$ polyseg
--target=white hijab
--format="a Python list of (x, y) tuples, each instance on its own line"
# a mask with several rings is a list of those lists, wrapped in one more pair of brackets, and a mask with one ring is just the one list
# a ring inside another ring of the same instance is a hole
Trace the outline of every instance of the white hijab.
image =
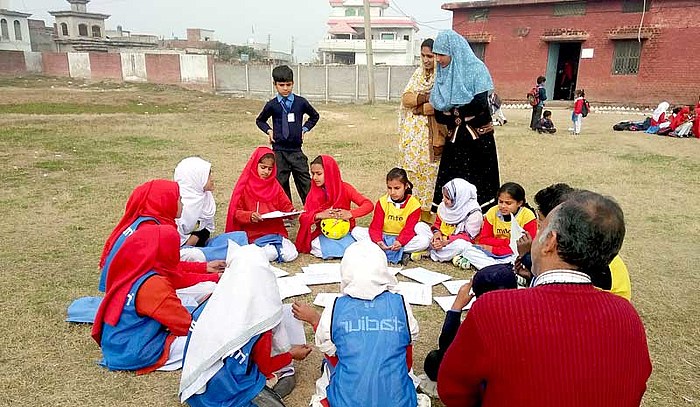
[(214, 228), (214, 218), (216, 210), (216, 206), (213, 195), (210, 191), (204, 191), (204, 187), (208, 181), (211, 169), (211, 163), (198, 157), (189, 157), (182, 160), (176, 167), (174, 173), (174, 180), (179, 184), (181, 197), (183, 204), (183, 209), (181, 217), (177, 220), (178, 228), (182, 238), (187, 239), (187, 236), (193, 232), (198, 222), (200, 223), (199, 230), (206, 228), (213, 232)]
[(442, 190), (453, 203), (452, 207), (447, 207), (443, 201), (439, 204), (437, 212), (443, 222), (448, 224), (457, 226), (456, 234), (467, 231), (467, 220), (470, 214), (475, 210), (480, 210), (480, 206), (477, 200), (477, 190), (474, 185), (463, 179), (456, 178), (446, 183)]
[(204, 391), (208, 382), (223, 366), (224, 359), (239, 350), (254, 337), (278, 326), (282, 318), (282, 305), (275, 277), (263, 249), (254, 245), (246, 245), (233, 251), (230, 258), (232, 266), (226, 270), (203, 311), (193, 327), (184, 361), (179, 391), (182, 403), (194, 394)]
[(670, 106), (670, 104), (669, 103), (664, 101), (660, 103), (654, 111), (652, 115), (652, 118), (656, 121), (658, 121), (661, 115), (662, 114), (666, 112)]
[(386, 255), (377, 245), (368, 240), (364, 240), (352, 244), (346, 250), (340, 266), (341, 272), (341, 292), (354, 298), (369, 300), (373, 299), (385, 291), (392, 290), (398, 283), (397, 279), (388, 269)]

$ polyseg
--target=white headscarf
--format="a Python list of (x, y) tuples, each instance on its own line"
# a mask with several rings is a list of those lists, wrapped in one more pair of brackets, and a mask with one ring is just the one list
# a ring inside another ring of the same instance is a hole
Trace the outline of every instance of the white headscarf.
[(662, 114), (666, 112), (670, 106), (670, 104), (669, 103), (664, 101), (660, 103), (654, 111), (652, 115), (652, 118), (656, 121), (658, 121), (661, 115)]
[(183, 204), (183, 209), (181, 217), (177, 219), (178, 229), (184, 242), (187, 238), (195, 229), (198, 221), (200, 224), (199, 230), (206, 228), (213, 232), (214, 230), (214, 218), (216, 210), (216, 206), (213, 195), (210, 191), (204, 191), (204, 187), (209, 179), (212, 164), (198, 157), (189, 157), (182, 160), (176, 167), (174, 173), (174, 180), (179, 184), (181, 197)]
[(224, 359), (239, 350), (254, 337), (278, 326), (282, 318), (282, 305), (275, 277), (263, 249), (254, 245), (247, 245), (234, 250), (231, 255), (231, 267), (225, 272), (193, 328), (183, 366), (179, 392), (182, 403), (194, 394), (204, 390), (207, 383), (223, 366)]
[(477, 200), (477, 190), (474, 185), (463, 179), (459, 178), (455, 178), (444, 185), (443, 191), (453, 203), (452, 207), (447, 207), (443, 201), (439, 204), (437, 212), (443, 222), (448, 224), (457, 226), (456, 234), (467, 231), (467, 220), (470, 214), (475, 210), (480, 210), (480, 206)]
[(398, 283), (397, 279), (388, 269), (386, 255), (377, 245), (368, 240), (364, 240), (352, 244), (346, 250), (340, 266), (341, 272), (341, 292), (354, 298), (367, 300), (371, 300), (385, 291), (393, 289)]

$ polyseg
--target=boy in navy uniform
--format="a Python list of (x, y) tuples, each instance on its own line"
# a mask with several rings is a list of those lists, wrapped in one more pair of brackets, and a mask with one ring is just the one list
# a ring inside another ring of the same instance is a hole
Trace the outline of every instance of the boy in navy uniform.
[[(267, 135), (276, 157), (277, 171), (277, 179), (291, 201), (292, 199), (289, 181), (291, 172), (301, 200), (303, 204), (310, 189), (310, 180), (308, 159), (302, 150), (303, 136), (315, 126), (319, 119), (319, 114), (306, 99), (293, 93), (293, 71), (289, 66), (283, 65), (275, 67), (272, 72), (273, 80), (277, 95), (266, 104), (256, 120), (257, 126)], [(272, 118), (272, 128), (268, 123), (269, 118)], [(307, 121), (303, 123), (304, 115), (308, 116)]]

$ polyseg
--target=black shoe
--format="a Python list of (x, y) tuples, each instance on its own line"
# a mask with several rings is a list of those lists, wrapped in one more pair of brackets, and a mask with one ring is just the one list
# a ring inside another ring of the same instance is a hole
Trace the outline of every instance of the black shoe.
[(503, 125), (507, 124), (508, 122), (509, 121), (505, 120), (503, 121)]

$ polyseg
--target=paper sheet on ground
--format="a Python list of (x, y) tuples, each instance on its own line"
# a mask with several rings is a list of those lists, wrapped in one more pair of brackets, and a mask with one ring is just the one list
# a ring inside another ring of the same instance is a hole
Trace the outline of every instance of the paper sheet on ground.
[(314, 300), (313, 304), (325, 308), (332, 305), (336, 299), (344, 294), (338, 293), (319, 293)]
[(288, 277), (278, 278), (277, 281), (280, 293), (280, 297), (283, 301), (286, 298), (307, 294), (312, 291), (305, 285), (301, 279), (296, 276)]
[[(435, 302), (446, 312), (450, 310), (457, 296), (453, 295), (454, 296), (438, 296), (434, 297)], [(462, 310), (469, 310), (476, 299), (475, 296)]]
[(465, 284), (469, 282), (471, 280), (449, 280), (451, 281), (446, 281), (442, 282), (442, 284), (452, 295), (456, 295), (461, 287)]
[(261, 218), (264, 219), (268, 219), (281, 218), (298, 215), (304, 212), (303, 210), (299, 211), (286, 212), (278, 211), (274, 211), (263, 214), (261, 214)]
[(394, 276), (399, 273), (402, 269), (402, 267), (388, 267), (389, 272), (391, 272)]
[(340, 273), (340, 263), (317, 263), (315, 264), (310, 264), (306, 266), (302, 267), (302, 272), (310, 274), (323, 274), (331, 272), (336, 272)]
[(306, 344), (306, 337), (304, 329), (303, 322), (295, 318), (294, 317), (292, 311), (292, 304), (283, 304), (283, 314), (281, 322), (286, 332), (291, 345), (302, 345)]
[(277, 278), (289, 276), (289, 272), (286, 271), (277, 267), (271, 265), (270, 267)]
[(432, 286), (419, 283), (405, 282), (399, 282), (395, 290), (402, 295), (411, 305), (430, 305), (432, 302)]
[(431, 271), (421, 267), (417, 267), (419, 268), (403, 269), (399, 273), (407, 277), (427, 285), (432, 286), (451, 279), (452, 278), (448, 275)]
[(312, 264), (302, 268), (303, 273), (295, 274), (307, 285), (314, 285), (338, 283), (341, 283), (340, 264), (338, 263), (319, 263), (317, 264)]

